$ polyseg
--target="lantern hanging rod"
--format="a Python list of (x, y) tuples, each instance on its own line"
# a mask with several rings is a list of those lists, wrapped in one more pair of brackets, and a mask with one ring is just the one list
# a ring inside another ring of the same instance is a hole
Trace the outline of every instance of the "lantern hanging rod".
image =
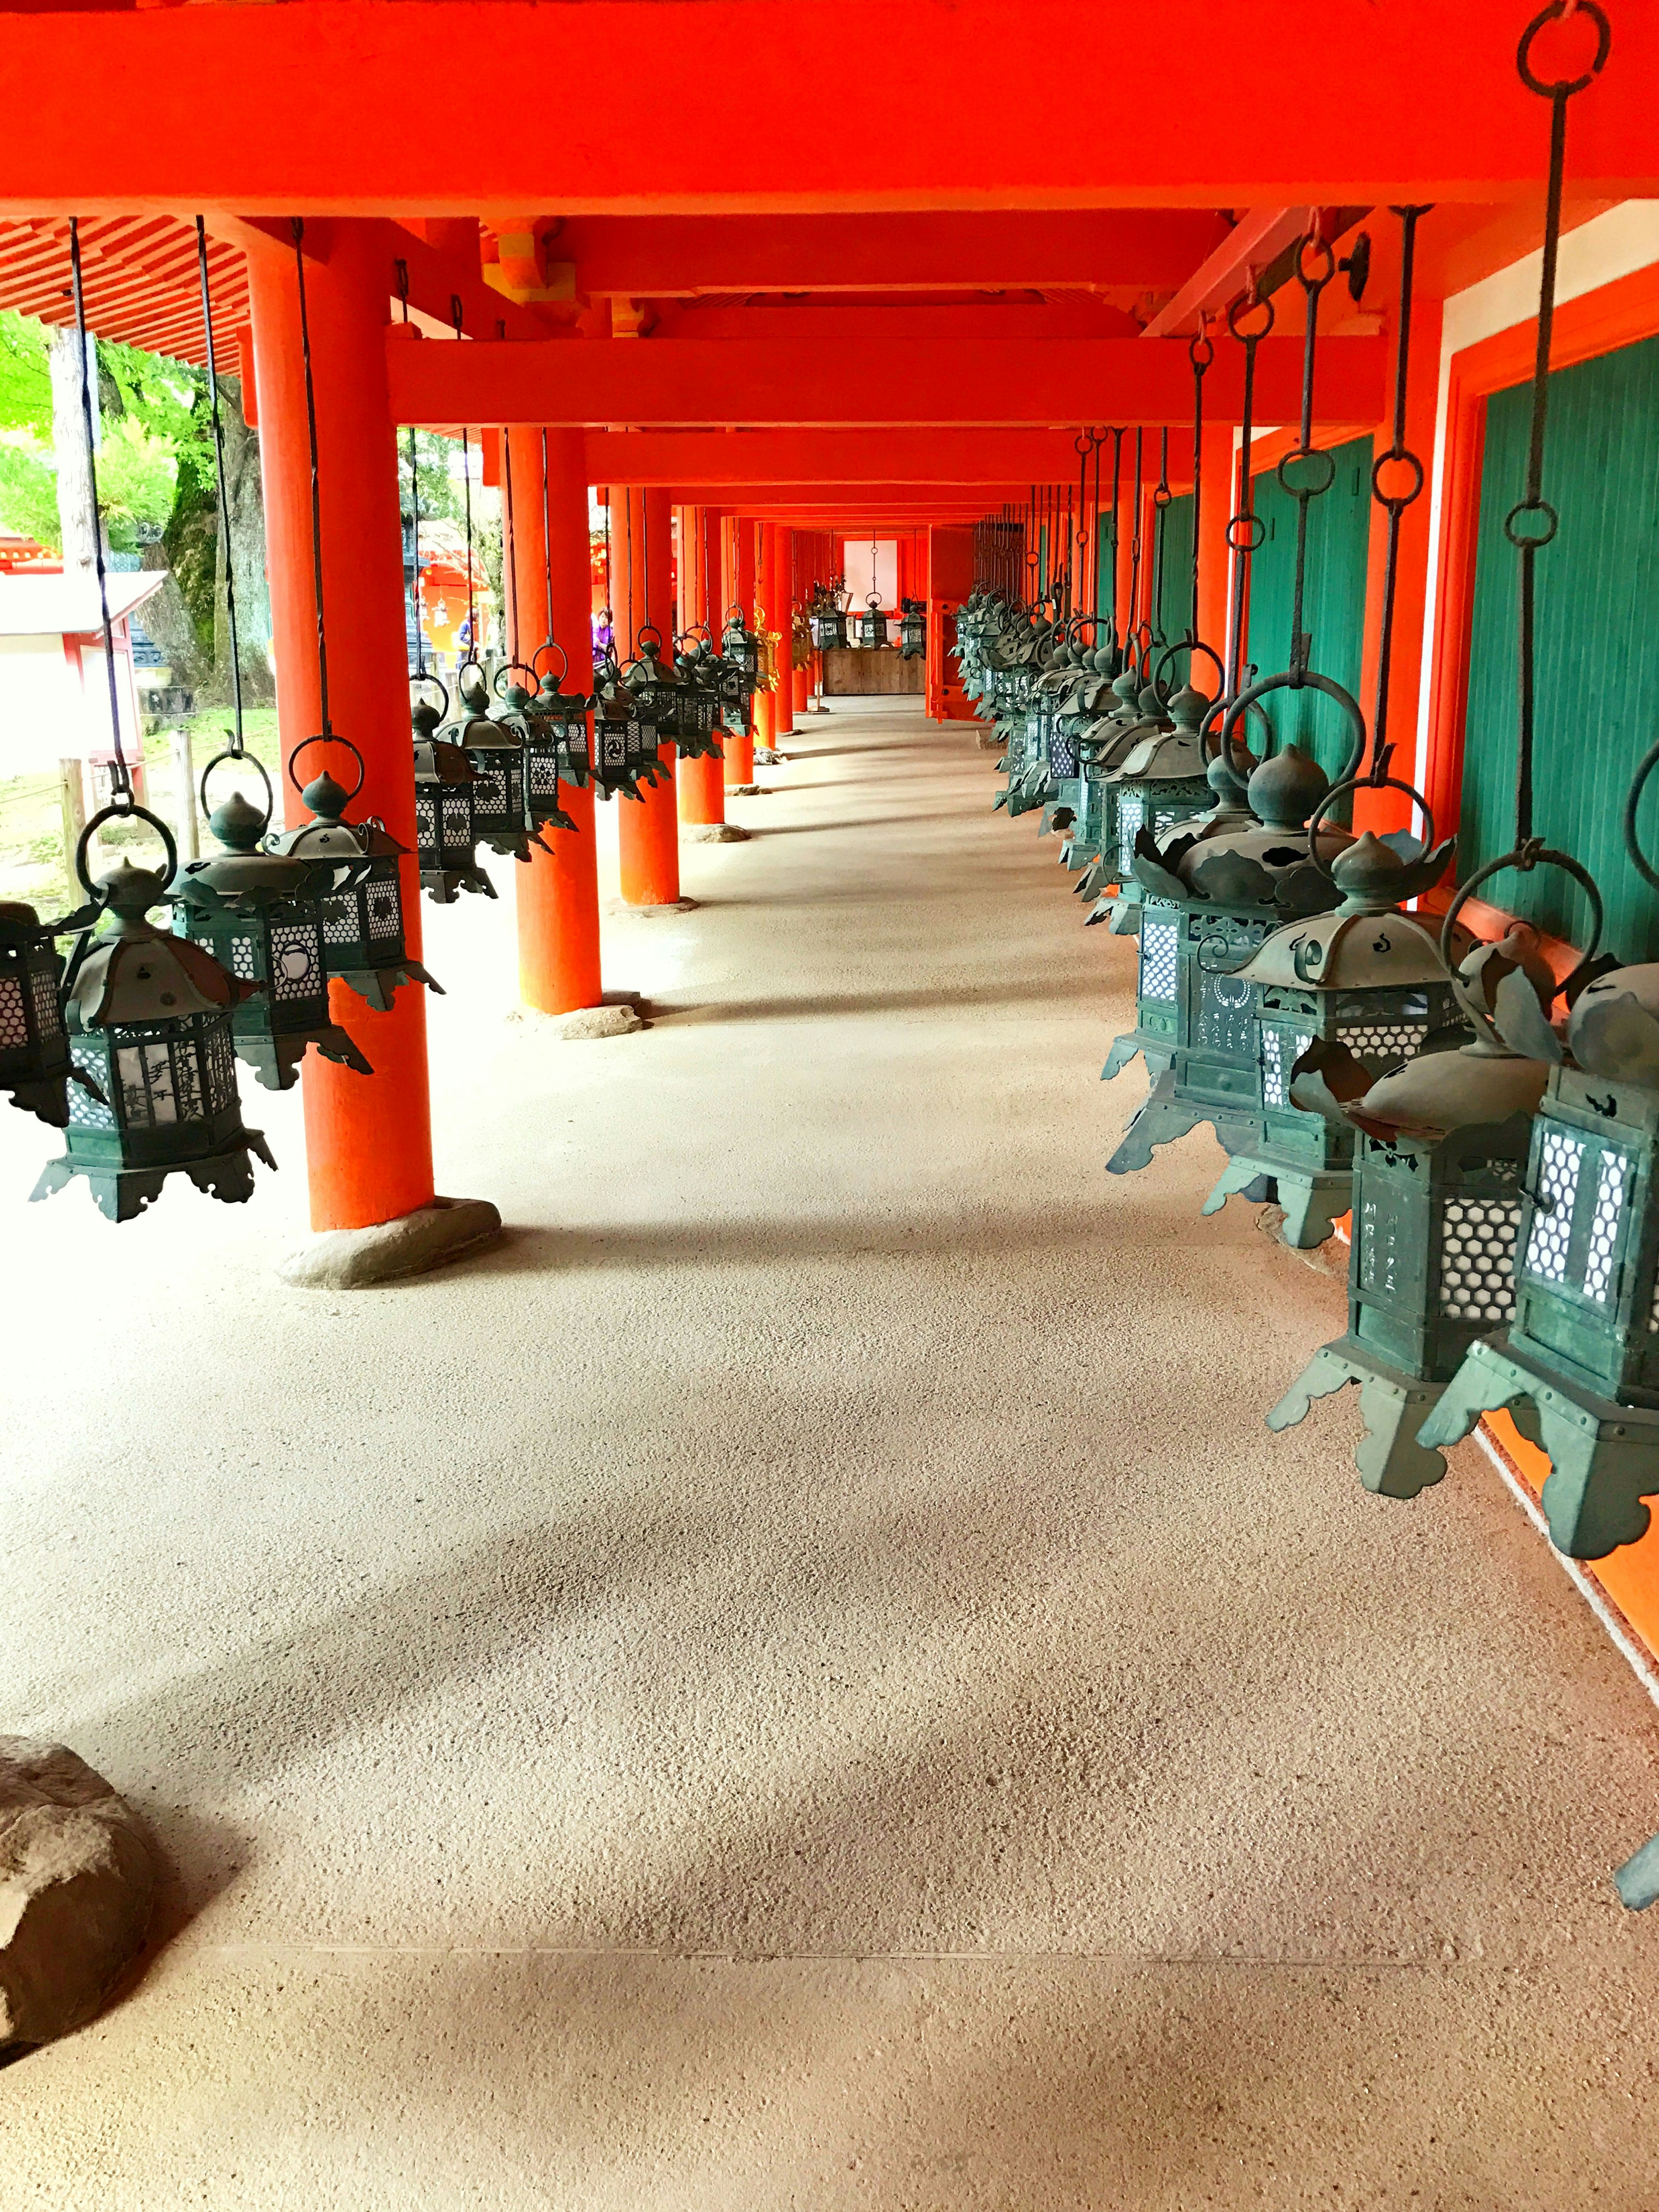
[(95, 457), (96, 435), (88, 359), (89, 339), (86, 318), (78, 218), (71, 218), (70, 230), (71, 276), (79, 357), (81, 405), (85, 446), (94, 566), (99, 593), (114, 758), (112, 777), (112, 806), (118, 811), (131, 811), (134, 805), (131, 779), (122, 740), (106, 568), (105, 561)]

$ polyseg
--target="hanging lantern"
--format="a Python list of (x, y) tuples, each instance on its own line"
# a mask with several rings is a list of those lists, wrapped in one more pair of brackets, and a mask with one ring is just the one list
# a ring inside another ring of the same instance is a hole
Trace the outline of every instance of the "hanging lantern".
[[(234, 976), (201, 945), (155, 929), (146, 916), (167, 898), (178, 858), (170, 834), (157, 818), (128, 801), (102, 810), (83, 832), (76, 854), (76, 873), (105, 920), (98, 936), (84, 932), (70, 962), (63, 1008), (73, 1060), (88, 1080), (70, 1100), (66, 1155), (46, 1166), (32, 1194), (37, 1200), (53, 1194), (77, 1175), (86, 1179), (100, 1212), (118, 1222), (134, 1218), (158, 1196), (167, 1175), (181, 1171), (208, 1194), (227, 1202), (244, 1201), (253, 1190), (250, 1153), (275, 1166), (262, 1134), (242, 1125), (232, 1031), (233, 1010), (262, 987)], [(104, 821), (117, 817), (146, 821), (161, 836), (167, 857), (163, 871), (137, 868), (126, 859), (94, 886), (85, 872), (89, 840)]]
[[(1194, 685), (1190, 664), (1188, 682), (1156, 708), (1157, 723), (1148, 728), (1151, 717), (1119, 732), (1127, 743), (1108, 749), (1118, 756), (1115, 764), (1103, 770), (1104, 811), (1112, 817), (1114, 851), (1103, 857), (1115, 875), (1117, 888), (1105, 918), (1113, 934), (1135, 934), (1143, 890), (1132, 872), (1137, 839), (1143, 827), (1158, 841), (1200, 811), (1211, 799), (1205, 726), (1213, 703)], [(1182, 650), (1212, 659), (1223, 685), (1226, 676), (1219, 654), (1191, 637), (1184, 644), (1167, 647), (1148, 686), (1154, 700), (1162, 702), (1159, 678)]]
[(860, 616), (858, 623), (860, 645), (866, 648), (884, 647), (887, 643), (887, 623), (879, 594), (872, 591), (867, 597), (866, 611)]
[(334, 732), (306, 739), (290, 756), (288, 773), (298, 789), (298, 761), (310, 746), (328, 743), (343, 744), (357, 761), (357, 782), (349, 793), (325, 770), (299, 791), (313, 819), (293, 830), (266, 837), (267, 850), (309, 861), (331, 863), (335, 870), (334, 888), (318, 898), (322, 921), (324, 959), (328, 975), (349, 985), (380, 1012), (390, 1011), (396, 988), (412, 981), (440, 993), (442, 988), (407, 951), (399, 859), (408, 852), (374, 817), (354, 823), (344, 819), (344, 810), (360, 793), (367, 770), (361, 753), (350, 740)]
[(258, 987), (234, 1006), (230, 1022), (234, 1050), (266, 1088), (292, 1088), (307, 1048), (366, 1076), (374, 1071), (346, 1030), (331, 1021), (318, 892), (332, 885), (337, 871), (260, 848), (274, 808), (269, 778), (257, 757), (232, 750), (209, 763), (201, 781), (202, 805), (207, 809), (207, 783), (214, 768), (227, 759), (252, 760), (266, 787), (263, 811), (236, 791), (208, 814), (208, 824), (222, 848), (219, 854), (187, 863), (175, 875), (170, 890), (181, 935), (204, 947), (241, 983)]
[(1091, 789), (1083, 795), (1086, 821), (1098, 851), (1075, 890), (1079, 895), (1100, 900), (1087, 918), (1091, 925), (1111, 919), (1115, 895), (1121, 888), (1117, 775), (1130, 757), (1146, 741), (1169, 733), (1174, 728), (1163, 695), (1149, 673), (1131, 659), (1111, 685), (1111, 695), (1119, 703), (1085, 732), (1079, 743)]
[(814, 593), (808, 616), (811, 645), (820, 652), (845, 648), (847, 642), (845, 614), (837, 595), (830, 586), (820, 584), (814, 586)]
[(65, 1127), (70, 1115), (67, 1085), (73, 1079), (88, 1087), (88, 1079), (75, 1068), (58, 1001), (63, 963), (55, 949), (54, 937), (85, 918), (70, 916), (69, 922), (43, 927), (33, 907), (19, 902), (0, 902), (0, 1089), (9, 1092), (13, 1104), (54, 1127)]
[[(1297, 746), (1288, 746), (1255, 768), (1245, 786), (1228, 758), (1231, 724), (1252, 702), (1248, 692), (1229, 709), (1223, 725), (1223, 752), (1210, 766), (1210, 781), (1221, 803), (1160, 848), (1144, 828), (1139, 836), (1133, 869), (1146, 894), (1141, 919), (1137, 1030), (1116, 1040), (1103, 1073), (1109, 1080), (1139, 1051), (1157, 1079), (1107, 1168), (1110, 1173), (1128, 1173), (1149, 1165), (1153, 1151), (1207, 1121), (1225, 1151), (1243, 1146), (1261, 1108), (1261, 1074), (1255, 1028), (1260, 988), (1238, 972), (1279, 922), (1327, 912), (1337, 896), (1328, 875), (1311, 858), (1307, 824), (1328, 787), (1322, 770)], [(1304, 1198), (1311, 1210), (1316, 1193), (1311, 1186), (1285, 1195), (1287, 1241), (1301, 1234), (1295, 1212)], [(1317, 849), (1326, 868), (1350, 840), (1345, 832), (1321, 830)], [(1210, 1211), (1225, 1200), (1223, 1191), (1206, 1202)]]
[(658, 744), (677, 739), (680, 734), (682, 678), (677, 668), (663, 660), (661, 636), (653, 624), (642, 625), (637, 637), (637, 657), (626, 669), (622, 680), (632, 694), (635, 709), (641, 721), (650, 727)]
[[(560, 802), (562, 781), (580, 788), (590, 773), (587, 717), (590, 702), (585, 695), (565, 695), (560, 687), (568, 664), (562, 648), (549, 639), (526, 672), (534, 687), (532, 690), (510, 680), (511, 671), (498, 671), (495, 682), (504, 698), (503, 724), (519, 732), (525, 755), (525, 785), (528, 817), (533, 825), (574, 830), (578, 825)], [(536, 663), (549, 651), (560, 653), (560, 668), (538, 673)]]
[(758, 637), (745, 627), (741, 606), (734, 602), (728, 610), (721, 645), (722, 657), (743, 672), (745, 677), (752, 680), (758, 673), (760, 645)]
[(708, 641), (687, 631), (677, 641), (676, 666), (680, 677), (678, 750), (680, 758), (723, 757), (723, 748), (715, 730), (720, 719), (719, 678)]
[[(1563, 1042), (1507, 973), (1491, 994), (1490, 1024), (1502, 1045), (1536, 1055), (1547, 1078), (1533, 1127), (1516, 1234), (1515, 1311), (1505, 1331), (1474, 1340), (1418, 1437), (1431, 1449), (1461, 1440), (1485, 1413), (1504, 1409), (1552, 1465), (1540, 1498), (1553, 1543), (1573, 1558), (1596, 1559), (1644, 1534), (1651, 1516), (1643, 1499), (1659, 1492), (1659, 967), (1609, 968), (1592, 957), (1601, 922), (1601, 902), (1589, 874), (1567, 856), (1535, 847), (1531, 860), (1510, 854), (1480, 871), (1462, 887), (1446, 919), (1449, 927), (1463, 902), (1501, 867), (1547, 861), (1564, 867), (1589, 892), (1595, 917), (1590, 951), (1560, 989), (1571, 1007)], [(1640, 850), (1634, 827), (1642, 790), (1659, 757), (1656, 746), (1639, 767), (1626, 814), (1626, 841), (1639, 873), (1657, 890), (1659, 878)]]
[[(417, 672), (410, 678), (411, 687), (426, 686), (428, 696), (416, 696), (411, 705), (414, 758), (417, 865), (421, 888), (436, 903), (453, 903), (460, 890), (492, 898), (496, 896), (494, 884), (477, 861), (474, 805), (479, 778), (467, 755), (457, 745), (438, 736), (449, 704), (443, 686), (432, 673)], [(428, 696), (434, 689), (441, 696), (441, 706)]]
[(912, 599), (902, 600), (899, 641), (901, 657), (906, 659), (926, 658), (927, 635), (927, 602)]
[[(1308, 1115), (1346, 1128), (1354, 1142), (1348, 1328), (1344, 1336), (1322, 1347), (1267, 1418), (1274, 1431), (1299, 1423), (1313, 1401), (1356, 1382), (1364, 1434), (1354, 1457), (1367, 1489), (1397, 1498), (1411, 1498), (1445, 1473), (1441, 1454), (1419, 1442), (1419, 1431), (1472, 1345), (1514, 1316), (1516, 1239), (1532, 1121), (1550, 1071), (1545, 1062), (1510, 1050), (1492, 1027), (1484, 994), (1499, 978), (1516, 976), (1537, 1010), (1555, 994), (1555, 979), (1533, 953), (1536, 938), (1522, 927), (1498, 946), (1478, 946), (1463, 963), (1453, 988), (1461, 1013), (1475, 1026), (1475, 1039), (1454, 1049), (1427, 1049), (1381, 1079), (1355, 1043), (1312, 1039), (1291, 1067), (1291, 1094)], [(1360, 866), (1360, 846), (1334, 864), (1339, 873)], [(1392, 916), (1379, 933), (1395, 938), (1411, 917)]]
[[(531, 826), (526, 806), (522, 733), (505, 728), (489, 714), (489, 682), (481, 662), (465, 663), (457, 674), (457, 693), (463, 711), (435, 734), (463, 752), (474, 773), (470, 792), (473, 837), (497, 854), (527, 863), (532, 842), (543, 843)], [(447, 788), (453, 788), (447, 775), (443, 779)]]
[(1115, 878), (1116, 858), (1108, 778), (1125, 753), (1116, 742), (1128, 729), (1146, 720), (1139, 703), (1142, 685), (1132, 660), (1115, 673), (1115, 645), (1097, 648), (1095, 681), (1083, 695), (1085, 714), (1077, 738), (1079, 769), (1077, 817), (1061, 862), (1081, 873), (1073, 892), (1092, 898)]

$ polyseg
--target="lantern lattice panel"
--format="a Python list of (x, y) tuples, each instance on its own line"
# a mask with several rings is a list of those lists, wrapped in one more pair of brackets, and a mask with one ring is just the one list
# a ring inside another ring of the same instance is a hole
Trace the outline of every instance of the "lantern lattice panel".
[(1139, 995), (1144, 998), (1173, 1000), (1176, 995), (1178, 923), (1144, 920), (1139, 939), (1140, 952)]
[(368, 883), (365, 893), (370, 936), (382, 939), (397, 939), (401, 933), (399, 906), (396, 884), (382, 881)]
[(1513, 1198), (1449, 1199), (1445, 1203), (1442, 1231), (1439, 1307), (1444, 1316), (1491, 1328), (1504, 1326), (1512, 1318), (1515, 1309), (1514, 1251), (1522, 1203), (1518, 1192)]
[(1600, 1161), (1594, 1214), (1589, 1226), (1584, 1276), (1584, 1294), (1605, 1305), (1613, 1279), (1620, 1218), (1624, 1197), (1625, 1163), (1620, 1156), (1605, 1152)]
[(10, 975), (0, 975), (0, 1048), (21, 1049), (27, 1046), (29, 1039), (22, 986), (20, 978)]
[(1355, 1024), (1340, 1024), (1338, 1033), (1341, 1042), (1358, 1057), (1400, 1064), (1416, 1055), (1428, 1033), (1427, 1023), (1379, 1020)]
[(1539, 1177), (1539, 1198), (1529, 1235), (1525, 1263), (1528, 1271), (1545, 1281), (1559, 1284), (1566, 1278), (1572, 1218), (1584, 1149), (1583, 1141), (1560, 1129), (1551, 1129), (1545, 1133)]
[(1290, 1072), (1295, 1061), (1310, 1045), (1311, 1036), (1304, 1033), (1293, 1033), (1288, 1048), (1285, 1031), (1275, 1026), (1263, 1024), (1261, 1036), (1263, 1102), (1268, 1106), (1281, 1107), (1287, 1103)]
[(270, 991), (276, 1000), (290, 1002), (312, 998), (318, 989), (318, 949), (313, 932), (303, 924), (275, 924), (270, 932), (271, 974), (269, 980)]
[[(118, 1126), (111, 1106), (80, 1084), (72, 1084), (68, 1091), (70, 1125), (102, 1131), (112, 1131)], [(101, 1085), (106, 1073), (103, 1053), (96, 1045), (76, 1039), (71, 1042), (71, 1056), (75, 1066), (91, 1080)]]

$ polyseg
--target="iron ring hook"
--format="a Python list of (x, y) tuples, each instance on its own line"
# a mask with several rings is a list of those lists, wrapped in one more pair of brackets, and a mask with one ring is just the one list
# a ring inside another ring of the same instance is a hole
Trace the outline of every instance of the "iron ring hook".
[(86, 824), (77, 842), (74, 856), (75, 876), (94, 904), (101, 907), (106, 903), (107, 893), (92, 883), (87, 870), (86, 857), (93, 836), (106, 819), (127, 819), (136, 816), (155, 830), (161, 840), (167, 857), (165, 879), (170, 884), (178, 871), (177, 845), (167, 824), (148, 809), (136, 803), (126, 805), (107, 804)]
[[(1479, 887), (1497, 874), (1514, 867), (1528, 873), (1540, 864), (1558, 866), (1580, 884), (1590, 900), (1594, 916), (1589, 945), (1577, 966), (1555, 986), (1551, 1002), (1574, 988), (1589, 973), (1600, 945), (1604, 918), (1603, 902), (1592, 876), (1574, 857), (1533, 841), (1486, 863), (1457, 890), (1443, 921), (1440, 941), (1441, 957), (1449, 971), (1455, 972), (1452, 957), (1453, 931), (1462, 909)], [(1502, 1045), (1503, 1041), (1488, 1020), (1486, 1024), (1490, 1037)]]
[(288, 775), (303, 798), (303, 788), (297, 774), (297, 763), (303, 752), (313, 745), (336, 744), (343, 745), (354, 756), (358, 766), (357, 781), (343, 803), (349, 805), (360, 793), (366, 780), (367, 769), (363, 755), (352, 740), (331, 731), (307, 738), (295, 748), (289, 759)]
[(270, 824), (275, 810), (275, 793), (270, 777), (263, 763), (256, 755), (238, 750), (234, 745), (218, 752), (205, 764), (197, 788), (203, 813), (210, 817), (212, 811), (208, 803), (207, 790), (209, 778), (215, 769), (227, 759), (250, 762), (259, 773), (265, 793), (264, 811), (258, 835), (262, 836)]

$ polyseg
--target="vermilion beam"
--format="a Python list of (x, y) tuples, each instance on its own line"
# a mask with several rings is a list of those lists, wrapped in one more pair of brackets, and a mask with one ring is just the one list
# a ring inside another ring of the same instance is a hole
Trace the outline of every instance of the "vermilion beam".
[[(998, 211), (892, 215), (876, 223), (857, 216), (580, 217), (571, 220), (549, 244), (548, 258), (574, 263), (576, 288), (587, 293), (662, 298), (712, 293), (948, 291), (965, 289), (1093, 290), (1120, 289), (1164, 291), (1179, 285), (1228, 232), (1225, 218), (1209, 210), (1122, 209), (1057, 214), (1036, 225), (1027, 216)], [(791, 137), (799, 115), (799, 101), (792, 109)]]
[[(1057, 0), (842, 1), (830, 27), (822, 9), (750, 0), (437, 0), (418, 7), (293, 0), (282, 6), (61, 9), (6, 16), (7, 79), (28, 93), (10, 103), (0, 145), (0, 212), (178, 210), (519, 215), (526, 209), (574, 214), (1222, 207), (1536, 198), (1544, 167), (1547, 113), (1516, 76), (1516, 40), (1530, 9), (1514, 0), (1327, 0), (1311, 20), (1306, 0), (1176, 0), (1128, 9)], [(1659, 197), (1659, 141), (1650, 107), (1659, 70), (1659, 9), (1620, 8), (1610, 66), (1573, 106), (1568, 161), (1576, 189), (1601, 199)], [(516, 106), (502, 128), (441, 129), (404, 96), (432, 83), (434, 57), (479, 57)], [(1179, 83), (1178, 117), (1163, 129), (1097, 88), (1102, 69), (1121, 87)], [(1572, 73), (1592, 33), (1583, 12), (1540, 41), (1540, 71)], [(1054, 90), (1055, 113), (1005, 128), (991, 108), (1011, 83)], [(143, 88), (143, 131), (88, 129), (87, 118), (128, 113), (136, 85)], [(542, 87), (570, 92), (545, 126), (526, 120)], [(756, 129), (754, 118), (787, 112), (790, 130)]]
[[(599, 425), (619, 421), (647, 426), (988, 424), (1048, 427), (1071, 422), (1187, 423), (1192, 420), (1193, 380), (1185, 342), (1133, 339), (981, 341), (969, 346), (918, 340), (775, 341), (582, 340), (476, 344), (400, 343), (387, 349), (393, 414), (400, 422), (445, 426), (465, 423)], [(1377, 338), (1343, 337), (1322, 347), (1316, 398), (1320, 422), (1376, 422), (1383, 412), (1384, 343)], [(1257, 353), (1256, 421), (1294, 421), (1300, 404), (1303, 344), (1289, 337), (1264, 339)], [(1237, 420), (1243, 389), (1243, 349), (1219, 343), (1204, 388), (1207, 420)]]
[(782, 428), (738, 432), (589, 431), (586, 437), (589, 483), (655, 483), (708, 487), (765, 483), (963, 484), (1073, 481), (1079, 464), (1073, 432), (950, 428), (834, 430)]
[[(1005, 502), (1019, 505), (1026, 501), (1034, 480), (1046, 489), (1058, 483), (1063, 504), (1067, 484), (1075, 496), (1076, 470), (1065, 476), (997, 483), (933, 486), (903, 482), (867, 483), (855, 479), (844, 485), (813, 482), (737, 483), (722, 493), (730, 508), (745, 514), (787, 507), (800, 508), (857, 506), (865, 511), (903, 507), (942, 510), (995, 511)], [(676, 504), (690, 504), (697, 488), (689, 485), (672, 488), (671, 496)], [(1191, 488), (1189, 480), (1183, 481), (1171, 470), (1170, 487), (1177, 495)]]

